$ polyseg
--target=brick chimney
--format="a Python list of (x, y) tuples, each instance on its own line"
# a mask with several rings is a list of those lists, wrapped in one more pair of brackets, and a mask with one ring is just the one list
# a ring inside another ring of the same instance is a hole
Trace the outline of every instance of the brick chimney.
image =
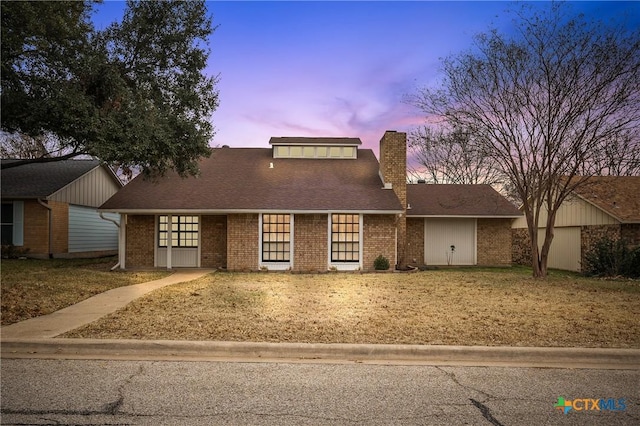
[(406, 151), (407, 141), (406, 132), (386, 131), (380, 142), (380, 174), (385, 186), (391, 185), (392, 189), (400, 201), (404, 211), (397, 221), (398, 242), (397, 251), (398, 255), (397, 266), (401, 268), (406, 266), (405, 256), (406, 250), (406, 209), (407, 205), (406, 170)]

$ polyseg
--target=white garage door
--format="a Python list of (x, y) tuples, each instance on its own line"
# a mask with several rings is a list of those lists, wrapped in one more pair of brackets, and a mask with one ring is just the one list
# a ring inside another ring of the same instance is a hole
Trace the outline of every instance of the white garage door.
[[(580, 271), (581, 267), (581, 232), (580, 227), (563, 227), (559, 228), (554, 228), (554, 237), (550, 249), (548, 263), (548, 267), (551, 268), (575, 271)], [(545, 234), (545, 229), (541, 228), (538, 232), (538, 237), (539, 247), (543, 245)]]
[(425, 221), (425, 263), (429, 265), (476, 265), (476, 219), (446, 218), (427, 218)]

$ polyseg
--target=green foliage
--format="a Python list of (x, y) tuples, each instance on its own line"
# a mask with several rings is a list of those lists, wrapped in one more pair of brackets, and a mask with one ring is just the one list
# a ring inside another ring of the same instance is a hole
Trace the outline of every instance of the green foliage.
[(390, 267), (390, 263), (388, 259), (382, 255), (379, 255), (374, 261), (374, 269), (377, 270), (388, 270)]
[(624, 240), (604, 237), (595, 243), (591, 250), (586, 253), (585, 258), (584, 273), (589, 276), (597, 276), (612, 277), (621, 276), (633, 278), (640, 278), (640, 246), (630, 250), (628, 243)]
[(197, 174), (197, 159), (209, 155), (209, 142), (214, 132), (209, 118), (218, 105), (217, 79), (204, 75), (209, 52), (206, 42), (214, 30), (203, 1), (128, 1), (122, 22), (116, 23), (101, 31), (95, 30), (89, 20), (92, 2), (2, 2), (2, 77), (1, 96), (2, 131), (23, 133), (35, 137), (45, 134), (54, 135), (58, 141), (57, 149), (67, 158), (85, 154), (94, 156), (125, 169), (138, 167), (148, 174), (161, 174), (172, 168), (182, 175)]

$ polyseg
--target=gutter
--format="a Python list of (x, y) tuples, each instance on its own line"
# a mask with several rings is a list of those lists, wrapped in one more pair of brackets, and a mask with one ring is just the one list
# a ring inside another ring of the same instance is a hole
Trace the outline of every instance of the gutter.
[(49, 259), (53, 259), (52, 240), (53, 231), (52, 222), (52, 207), (45, 203), (41, 198), (37, 198), (37, 202), (48, 210), (48, 225), (49, 229), (48, 242), (48, 251), (49, 251), (48, 255)]
[[(120, 224), (116, 221), (112, 219), (105, 217), (104, 218), (103, 212), (99, 212), (99, 215), (102, 220), (109, 221), (115, 224), (118, 229), (120, 228)], [(109, 270), (113, 271), (118, 268), (120, 267), (120, 256), (118, 256), (118, 262)]]

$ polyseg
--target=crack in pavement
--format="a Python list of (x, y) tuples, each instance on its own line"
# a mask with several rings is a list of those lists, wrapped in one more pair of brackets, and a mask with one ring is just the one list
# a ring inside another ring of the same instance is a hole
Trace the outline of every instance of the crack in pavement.
[(481, 412), (484, 418), (488, 420), (492, 425), (497, 426), (505, 426), (495, 418), (488, 407), (482, 403), (472, 398), (470, 398), (470, 400), (474, 406), (476, 406)]
[(461, 383), (456, 376), (454, 372), (444, 370), (441, 366), (436, 366), (436, 369), (442, 372), (446, 375), (457, 385), (464, 389), (476, 392), (484, 397), (484, 400), (482, 402), (472, 398), (468, 398), (474, 406), (479, 409), (483, 417), (490, 422), (493, 426), (504, 426), (492, 415), (491, 411), (484, 403), (494, 399), (496, 399), (496, 397), (487, 392)]
[(118, 398), (114, 401), (110, 403), (105, 404), (103, 409), (103, 413), (109, 415), (115, 415), (119, 414), (121, 408), (124, 403), (124, 390), (126, 386), (130, 385), (135, 377), (141, 375), (144, 371), (144, 365), (140, 363), (138, 370), (130, 375), (117, 389), (118, 394)]
[[(136, 372), (132, 373), (117, 389), (118, 397), (115, 401), (110, 402), (104, 405), (102, 409), (96, 410), (76, 410), (54, 409), (43, 410), (23, 409), (17, 409), (4, 408), (0, 410), (0, 414), (26, 415), (41, 416), (43, 421), (53, 422), (52, 425), (61, 424), (59, 421), (45, 417), (50, 415), (73, 416), (93, 416), (108, 415), (112, 416), (121, 415), (138, 417), (136, 414), (125, 413), (120, 411), (125, 399), (124, 392), (126, 386), (130, 385), (134, 378), (144, 373), (144, 366), (141, 364)], [(130, 423), (115, 423), (112, 425), (122, 425)], [(13, 423), (17, 425), (20, 423)], [(84, 422), (82, 425), (86, 425)]]

